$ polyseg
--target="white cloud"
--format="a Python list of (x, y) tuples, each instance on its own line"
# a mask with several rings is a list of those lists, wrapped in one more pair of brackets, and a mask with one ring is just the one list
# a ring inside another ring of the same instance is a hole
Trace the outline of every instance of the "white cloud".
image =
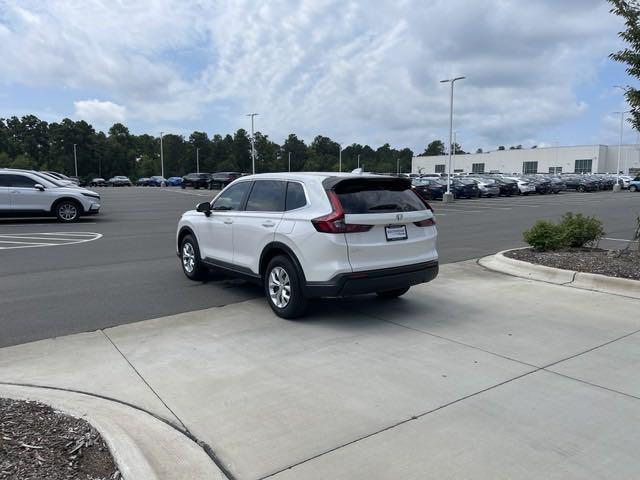
[(108, 127), (115, 123), (123, 123), (126, 118), (126, 108), (122, 106), (109, 101), (101, 101), (97, 99), (92, 99), (88, 100), (74, 101), (75, 117), (88, 122), (99, 128), (102, 127)]
[(618, 19), (609, 14), (606, 2), (595, 0), (536, 1), (398, 0), (361, 1), (333, 0), (235, 0), (231, 2), (197, 0), (172, 3), (151, 0), (132, 2), (41, 2), (34, 0), (0, 0), (1, 78), (9, 82), (99, 92), (99, 96), (110, 98), (127, 107), (127, 116), (149, 126), (170, 123), (185, 130), (209, 114), (230, 128), (246, 127), (245, 112), (259, 111), (258, 128), (276, 139), (294, 131), (307, 139), (320, 132), (343, 142), (423, 146), (431, 135), (443, 135), (448, 120), (448, 89), (437, 81), (455, 73), (469, 77), (456, 90), (456, 128), (478, 146), (524, 143), (525, 139), (538, 138), (540, 131), (584, 115), (590, 105), (576, 95), (577, 87), (593, 80), (607, 55), (617, 48)]

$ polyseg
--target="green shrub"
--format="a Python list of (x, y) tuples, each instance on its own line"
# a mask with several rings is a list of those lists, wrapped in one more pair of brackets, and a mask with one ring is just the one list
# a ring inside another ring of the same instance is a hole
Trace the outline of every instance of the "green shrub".
[(538, 220), (531, 229), (525, 231), (523, 234), (524, 241), (536, 250), (540, 251), (555, 250), (559, 249), (565, 246), (563, 237), (563, 233), (559, 226), (550, 222), (542, 220)]
[(604, 231), (602, 227), (602, 222), (594, 217), (585, 216), (581, 214), (573, 214), (569, 212), (563, 216), (559, 225), (562, 232), (563, 242), (566, 246), (571, 247), (578, 248), (595, 245), (604, 235)]

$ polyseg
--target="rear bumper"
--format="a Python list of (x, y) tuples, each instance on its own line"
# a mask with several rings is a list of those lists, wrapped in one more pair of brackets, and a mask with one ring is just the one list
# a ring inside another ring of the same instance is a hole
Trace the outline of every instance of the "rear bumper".
[(333, 297), (357, 295), (401, 288), (428, 282), (436, 278), (439, 271), (438, 260), (400, 267), (340, 274), (325, 282), (307, 282), (304, 288), (305, 296), (309, 298), (318, 297)]

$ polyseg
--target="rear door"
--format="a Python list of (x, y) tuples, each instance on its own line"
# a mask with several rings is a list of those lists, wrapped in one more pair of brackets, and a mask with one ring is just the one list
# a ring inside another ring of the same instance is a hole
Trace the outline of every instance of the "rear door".
[(412, 189), (409, 180), (398, 178), (364, 178), (346, 180), (337, 184), (334, 188), (345, 215), (345, 224), (367, 225), (371, 227), (364, 231), (345, 233), (349, 260), (354, 271), (374, 270), (420, 263), (437, 259), (436, 242), (437, 233), (434, 220), (433, 212), (429, 210)]
[(277, 180), (255, 180), (249, 194), (244, 211), (237, 213), (234, 220), (233, 233), (233, 242), (234, 246), (233, 257), (234, 266), (244, 269), (249, 269), (255, 273), (259, 273), (259, 258), (264, 247), (274, 239), (275, 233), (281, 221), (285, 207), (286, 182)]

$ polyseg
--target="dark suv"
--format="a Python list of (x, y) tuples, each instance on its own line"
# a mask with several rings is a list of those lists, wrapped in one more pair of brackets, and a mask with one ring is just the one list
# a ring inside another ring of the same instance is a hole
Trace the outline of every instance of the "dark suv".
[(212, 175), (208, 173), (190, 173), (182, 177), (181, 189), (184, 189), (189, 186), (196, 189), (203, 188), (210, 188), (211, 179)]
[(238, 178), (240, 178), (243, 174), (237, 172), (218, 172), (211, 175), (210, 189), (221, 189), (225, 187)]

